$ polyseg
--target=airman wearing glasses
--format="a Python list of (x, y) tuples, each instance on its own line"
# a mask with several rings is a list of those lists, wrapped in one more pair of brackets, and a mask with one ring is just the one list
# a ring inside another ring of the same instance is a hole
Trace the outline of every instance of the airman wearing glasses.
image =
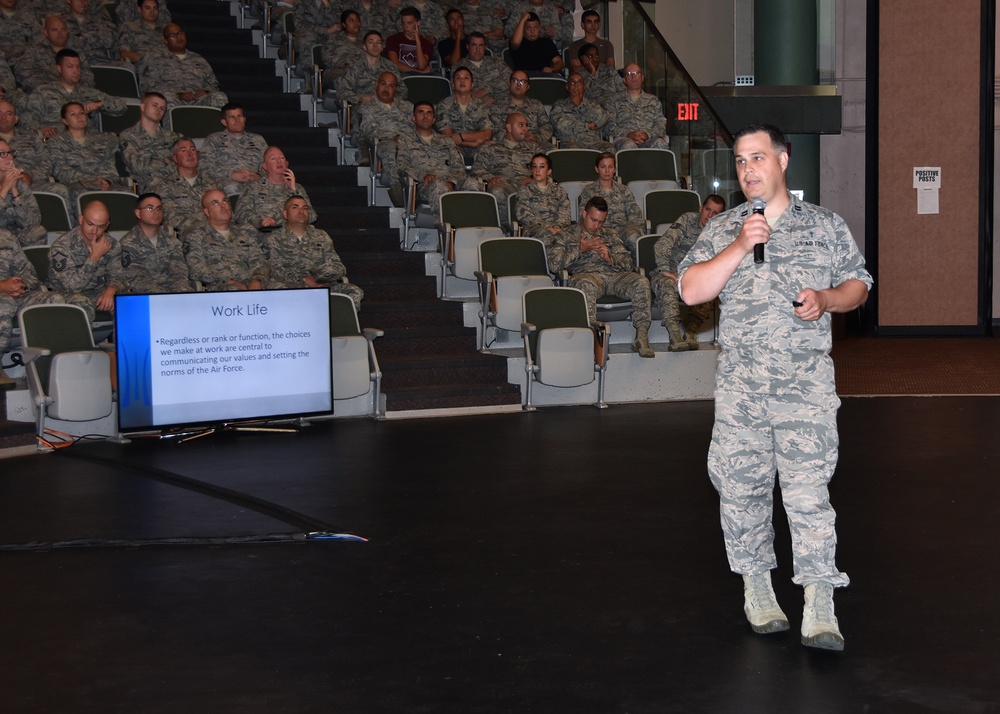
[(553, 134), (552, 126), (544, 105), (539, 100), (526, 96), (530, 86), (530, 78), (524, 70), (515, 70), (509, 74), (507, 95), (493, 105), (494, 140), (503, 140), (506, 117), (515, 112), (523, 115), (527, 121), (528, 131), (528, 140), (546, 144), (550, 142)]
[(661, 102), (653, 95), (643, 91), (644, 76), (638, 64), (630, 63), (624, 67), (624, 84), (627, 92), (608, 107), (612, 118), (608, 128), (608, 132), (613, 141), (616, 150), (639, 148), (669, 148), (669, 140), (665, 133), (667, 123)]
[(270, 270), (263, 252), (258, 243), (256, 231), (233, 223), (231, 202), (221, 190), (210, 190), (204, 194), (201, 204), (206, 221), (182, 236), (187, 249), (187, 260), (191, 280), (199, 282), (205, 290), (233, 291), (238, 290), (255, 290), (268, 287)]
[(192, 288), (188, 276), (189, 272), (181, 242), (164, 225), (164, 207), (159, 196), (154, 193), (145, 193), (138, 197), (135, 212), (138, 223), (121, 238), (122, 265), (131, 293), (189, 292)]
[(585, 98), (585, 84), (581, 73), (572, 73), (567, 80), (567, 97), (556, 102), (552, 108), (551, 119), (555, 135), (559, 142), (561, 148), (584, 148), (610, 152), (613, 148), (610, 143), (602, 139), (602, 133), (609, 120), (609, 114), (600, 104)]
[(87, 204), (79, 217), (79, 225), (61, 236), (51, 245), (49, 253), (50, 268), (47, 284), (50, 289), (64, 293), (80, 293), (88, 298), (87, 309), (92, 321), (95, 316), (95, 310), (110, 312), (114, 310), (114, 294), (127, 291), (128, 285), (122, 264), (122, 253), (120, 243), (107, 233), (110, 222), (110, 213), (103, 202), (96, 200)]
[(228, 102), (226, 94), (221, 91), (215, 74), (207, 60), (198, 53), (188, 50), (186, 33), (180, 25), (172, 23), (163, 28), (163, 37), (167, 52), (156, 56), (155, 61), (147, 61), (142, 71), (141, 83), (145, 89), (159, 92), (164, 95), (171, 106), (182, 105), (210, 106), (220, 108)]

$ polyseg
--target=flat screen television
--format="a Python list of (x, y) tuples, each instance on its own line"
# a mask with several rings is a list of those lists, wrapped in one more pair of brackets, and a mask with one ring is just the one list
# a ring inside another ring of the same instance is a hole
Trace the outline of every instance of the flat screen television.
[(123, 431), (146, 431), (197, 425), (216, 425), (331, 413), (333, 405), (329, 294), (325, 288), (282, 290), (135, 295), (117, 295), (114, 303), (119, 430)]

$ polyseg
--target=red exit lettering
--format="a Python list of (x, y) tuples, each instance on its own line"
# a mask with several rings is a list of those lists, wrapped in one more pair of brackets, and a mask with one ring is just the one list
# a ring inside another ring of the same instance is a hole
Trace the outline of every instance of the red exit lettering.
[(699, 105), (698, 103), (682, 103), (678, 105), (677, 119), (680, 121), (697, 121)]

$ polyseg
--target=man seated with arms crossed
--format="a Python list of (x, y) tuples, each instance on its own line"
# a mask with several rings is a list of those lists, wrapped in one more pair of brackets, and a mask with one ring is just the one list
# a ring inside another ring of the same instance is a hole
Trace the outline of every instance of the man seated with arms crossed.
[(181, 137), (177, 134), (162, 128), (161, 123), (167, 109), (167, 102), (164, 96), (157, 92), (146, 92), (140, 103), (140, 120), (133, 126), (123, 131), (119, 138), (119, 147), (129, 175), (137, 184), (141, 192), (147, 190), (154, 179), (161, 177), (171, 177), (175, 172), (175, 166), (171, 160), (174, 143)]
[(283, 227), (266, 235), (263, 245), (263, 250), (270, 268), (271, 287), (299, 288), (304, 287), (327, 287), (331, 293), (345, 294), (351, 297), (358, 310), (364, 294), (362, 289), (354, 284), (339, 282), (346, 274), (346, 268), (336, 252), (330, 237), (326, 232), (309, 224), (310, 209), (307, 200), (301, 196), (292, 196), (285, 202), (282, 214), (284, 218)]
[(579, 223), (555, 236), (547, 248), (548, 265), (552, 273), (565, 269), (570, 273), (569, 286), (581, 289), (586, 296), (590, 320), (596, 322), (596, 301), (605, 294), (627, 299), (632, 302), (632, 321), (635, 328), (635, 337), (631, 349), (646, 359), (656, 356), (648, 341), (648, 330), (651, 323), (651, 294), (649, 282), (645, 277), (634, 271), (634, 262), (630, 251), (613, 230), (603, 229), (609, 207), (602, 197), (595, 196), (587, 203)]
[(503, 141), (492, 141), (483, 146), (479, 152), (472, 170), (472, 176), (485, 182), (486, 190), (497, 198), (501, 219), (506, 224), (510, 223), (508, 200), (509, 196), (517, 192), (519, 188), (531, 182), (532, 176), (530, 167), (533, 156), (543, 150), (537, 142), (528, 140), (527, 120), (522, 114), (512, 113), (507, 118), (505, 124), (505, 137)]
[(192, 292), (182, 245), (172, 232), (164, 226), (164, 208), (159, 196), (153, 192), (138, 196), (135, 212), (137, 224), (121, 238), (122, 264), (126, 280), (132, 293)]
[(108, 209), (102, 202), (95, 200), (87, 204), (79, 217), (79, 225), (61, 236), (51, 245), (49, 254), (50, 268), (47, 284), (50, 289), (65, 293), (82, 293), (88, 300), (86, 306), (90, 319), (94, 319), (96, 311), (112, 312), (114, 308), (114, 294), (127, 292), (128, 286), (122, 265), (120, 243), (106, 233), (110, 220)]
[(226, 196), (221, 190), (209, 190), (204, 194), (201, 204), (208, 223), (203, 223), (183, 234), (191, 280), (199, 282), (207, 291), (258, 290), (269, 286), (270, 269), (256, 238), (256, 231), (232, 223), (232, 209)]
[(257, 172), (268, 144), (260, 134), (246, 132), (246, 118), (243, 106), (230, 102), (222, 107), (220, 121), (225, 130), (210, 134), (205, 140), (200, 150), (201, 162), (206, 176), (213, 183), (224, 187), (228, 194), (241, 193), (244, 184), (261, 178)]

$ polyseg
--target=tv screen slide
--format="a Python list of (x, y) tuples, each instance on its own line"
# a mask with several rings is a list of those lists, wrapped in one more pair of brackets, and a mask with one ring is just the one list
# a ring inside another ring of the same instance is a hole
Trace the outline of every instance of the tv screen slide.
[(115, 326), (119, 403), (119, 427), (122, 431), (328, 413), (332, 410), (332, 374), (328, 291), (323, 288), (285, 290), (138, 295), (116, 295)]

